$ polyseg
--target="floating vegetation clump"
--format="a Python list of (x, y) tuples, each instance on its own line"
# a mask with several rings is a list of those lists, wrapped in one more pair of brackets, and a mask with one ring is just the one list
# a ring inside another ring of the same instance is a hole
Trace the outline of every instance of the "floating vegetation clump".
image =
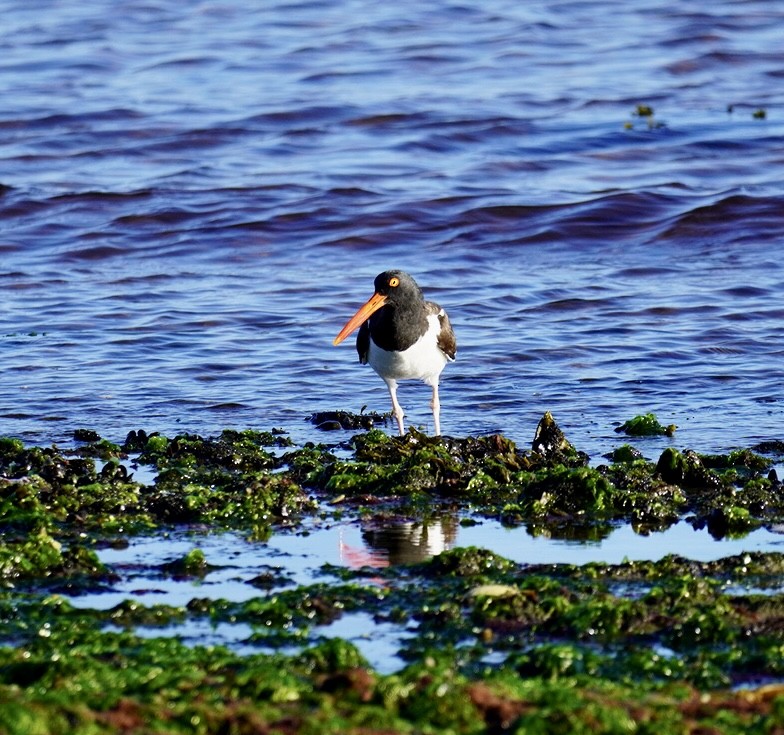
[[(657, 120), (654, 115), (654, 108), (647, 104), (641, 103), (636, 105), (632, 113), (633, 117), (646, 121), (647, 127), (650, 130), (666, 127), (664, 123)], [(635, 127), (634, 123), (628, 120), (624, 125), (625, 129), (630, 130), (634, 129)]]
[(652, 412), (647, 414), (639, 415), (625, 422), (620, 426), (616, 428), (616, 432), (623, 433), (632, 436), (648, 436), (665, 435), (670, 436), (674, 435), (677, 427), (674, 425), (664, 426), (659, 423), (656, 417)]

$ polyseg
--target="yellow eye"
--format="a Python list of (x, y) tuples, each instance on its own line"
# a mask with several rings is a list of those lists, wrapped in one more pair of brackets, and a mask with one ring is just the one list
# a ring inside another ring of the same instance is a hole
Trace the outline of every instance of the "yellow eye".
[(396, 287), (399, 285), (400, 281), (398, 277), (391, 277), (389, 281), (389, 286), (392, 287)]

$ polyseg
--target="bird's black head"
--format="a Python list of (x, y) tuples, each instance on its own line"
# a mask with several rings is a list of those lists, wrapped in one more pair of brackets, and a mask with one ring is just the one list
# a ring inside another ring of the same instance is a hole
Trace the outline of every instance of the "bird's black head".
[(413, 295), (421, 299), (421, 291), (412, 277), (408, 274), (399, 270), (390, 270), (379, 274), (374, 281), (374, 288), (376, 293), (386, 297), (386, 303), (394, 303), (404, 299), (411, 299)]
[(375, 293), (355, 314), (346, 324), (333, 341), (334, 346), (341, 343), (355, 329), (370, 321), (371, 329), (378, 328), (385, 330), (394, 335), (404, 327), (408, 329), (422, 329), (416, 333), (418, 338), (427, 326), (425, 303), (421, 291), (412, 277), (400, 270), (390, 270), (379, 274), (374, 281)]

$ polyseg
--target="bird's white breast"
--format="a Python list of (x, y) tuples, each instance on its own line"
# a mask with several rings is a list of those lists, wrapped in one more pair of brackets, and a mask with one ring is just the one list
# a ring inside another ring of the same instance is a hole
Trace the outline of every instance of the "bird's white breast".
[(447, 356), (438, 348), (437, 339), (441, 326), (437, 315), (428, 315), (429, 326), (427, 332), (409, 348), (401, 352), (387, 351), (377, 346), (371, 337), (369, 346), (368, 361), (371, 366), (382, 378), (395, 380), (414, 379), (421, 379), (428, 383), (437, 381), (447, 362)]

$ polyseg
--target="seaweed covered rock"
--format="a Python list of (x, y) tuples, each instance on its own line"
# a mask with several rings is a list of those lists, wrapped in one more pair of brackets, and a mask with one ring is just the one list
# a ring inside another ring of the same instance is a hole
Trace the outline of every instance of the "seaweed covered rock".
[(219, 437), (205, 439), (198, 435), (186, 434), (178, 435), (170, 440), (157, 435), (150, 437), (138, 460), (143, 463), (153, 463), (160, 469), (165, 467), (178, 468), (212, 468), (224, 470), (249, 472), (270, 469), (276, 465), (275, 457), (263, 448), (267, 445), (279, 446), (290, 444), (265, 432), (224, 430)]
[(784, 517), (784, 495), (779, 481), (761, 475), (770, 465), (770, 461), (748, 450), (741, 450), (724, 455), (701, 455), (691, 450), (681, 452), (669, 447), (662, 454), (656, 466), (656, 475), (679, 488), (684, 498), (684, 509), (693, 513), (689, 520), (696, 528), (707, 528), (715, 538), (747, 533), (766, 521), (772, 522)]
[(558, 465), (538, 472), (529, 478), (520, 478), (520, 498), (530, 501), (530, 512), (537, 516), (557, 514), (562, 515), (573, 515), (587, 512), (597, 516), (613, 515), (618, 496), (617, 489), (610, 480), (598, 470), (588, 467), (573, 467)]
[(549, 411), (546, 411), (537, 426), (531, 449), (534, 454), (539, 456), (548, 463), (570, 466), (582, 466), (588, 464), (589, 456), (582, 452), (578, 452), (567, 439)]
[[(330, 459), (323, 464), (320, 472), (311, 471), (309, 478), (310, 486), (328, 493), (373, 496), (403, 496), (424, 492), (443, 498), (469, 499), (480, 502), (507, 501), (513, 497), (521, 473), (556, 467), (586, 467), (588, 456), (576, 450), (566, 439), (549, 412), (540, 422), (531, 451), (520, 451), (510, 439), (500, 435), (460, 438), (429, 437), (412, 428), (403, 437), (392, 437), (380, 430), (373, 430), (352, 438), (353, 459)], [(299, 454), (295, 452), (287, 458), (295, 463)]]
[(632, 436), (644, 437), (645, 436), (661, 436), (659, 435), (673, 436), (677, 428), (674, 424), (663, 426), (652, 412), (636, 416), (615, 429), (616, 432)]
[(421, 567), (425, 574), (438, 577), (451, 576), (466, 578), (473, 578), (496, 575), (500, 572), (507, 571), (515, 567), (510, 561), (488, 550), (474, 547), (467, 547), (443, 552), (429, 561)]
[[(134, 482), (126, 465), (115, 455), (98, 467), (93, 456), (70, 456), (56, 448), (25, 448), (19, 440), (0, 439), (0, 526), (9, 529), (66, 528), (86, 527), (105, 533), (149, 528), (159, 524), (214, 522), (236, 527), (259, 527), (305, 509), (312, 509), (314, 504), (291, 475), (277, 472), (281, 460), (266, 450), (267, 446), (284, 447), (292, 444), (288, 438), (266, 432), (226, 430), (216, 439), (206, 439), (193, 435), (180, 435), (172, 439), (156, 434), (132, 432), (114, 455), (131, 448), (142, 448), (138, 463), (153, 465), (157, 472), (154, 486)], [(90, 441), (88, 448), (80, 447), (71, 453), (101, 454), (109, 444), (89, 434), (79, 434)]]
[[(326, 458), (320, 472), (310, 471), (309, 485), (328, 494), (348, 494), (358, 496), (407, 496), (423, 492), (444, 498), (463, 498), (483, 496), (494, 491), (514, 473), (524, 466), (525, 460), (510, 440), (498, 436), (458, 439), (444, 439), (426, 436), (412, 428), (403, 437), (391, 437), (381, 430), (373, 430), (352, 438), (353, 459)], [(286, 459), (296, 462), (299, 454), (294, 453)]]
[(340, 410), (334, 411), (322, 411), (310, 415), (309, 421), (322, 431), (372, 429), (374, 426), (385, 423), (387, 416), (375, 412), (358, 414)]
[[(43, 528), (71, 533), (89, 528), (104, 533), (148, 529), (157, 525), (215, 523), (227, 528), (248, 528), (261, 537), (269, 532), (270, 525), (316, 509), (316, 498), (345, 506), (369, 506), (390, 514), (422, 516), (438, 506), (465, 509), (476, 515), (498, 518), (507, 525), (529, 524), (533, 532), (565, 534), (577, 528), (579, 538), (605, 533), (610, 524), (627, 520), (641, 533), (661, 530), (684, 516), (696, 527), (706, 527), (717, 537), (748, 532), (759, 525), (784, 520), (784, 492), (769, 459), (748, 449), (721, 455), (707, 455), (667, 447), (656, 462), (646, 460), (639, 449), (626, 444), (606, 456), (611, 463), (595, 465), (568, 440), (549, 411), (539, 421), (529, 450), (498, 434), (460, 438), (427, 436), (413, 429), (400, 438), (375, 428), (334, 445), (292, 446), (291, 440), (277, 429), (271, 432), (226, 430), (212, 439), (186, 433), (171, 438), (141, 430), (129, 432), (123, 445), (115, 445), (87, 429), (77, 432), (78, 447), (64, 452), (55, 447), (25, 447), (19, 439), (0, 438), (0, 528), (21, 533)], [(143, 483), (133, 480), (138, 464), (149, 466), (154, 479)]]
[[(581, 527), (621, 520), (631, 521), (641, 533), (664, 528), (691, 511), (696, 523), (708, 524), (713, 532), (749, 529), (757, 512), (773, 519), (782, 501), (773, 502), (777, 481), (760, 478), (759, 471), (768, 467), (764, 457), (741, 451), (725, 456), (704, 457), (694, 452), (667, 448), (656, 463), (647, 461), (639, 450), (626, 444), (609, 456), (613, 464), (590, 467), (589, 457), (570, 443), (549, 411), (540, 419), (530, 450), (522, 450), (506, 437), (495, 435), (461, 438), (429, 437), (413, 429), (400, 438), (376, 429), (355, 436), (338, 451), (312, 446), (287, 453), (282, 460), (299, 483), (330, 498), (396, 506), (415, 499), (420, 506), (429, 502), (469, 504), (474, 512), (500, 518), (507, 524), (531, 523), (561, 528), (566, 523), (578, 523)], [(746, 481), (742, 502), (737, 497), (739, 482)]]
[(69, 457), (56, 448), (22, 448), (14, 441), (6, 441), (0, 451), (0, 526), (22, 528), (44, 527), (51, 528), (56, 524), (66, 523), (109, 530), (117, 524), (121, 515), (143, 514), (141, 486), (130, 478), (127, 471), (112, 459), (98, 470), (92, 458)]
[(194, 435), (179, 435), (170, 440), (158, 436), (149, 438), (139, 461), (155, 464), (158, 470), (155, 486), (146, 498), (147, 505), (154, 517), (165, 523), (190, 523), (206, 521), (235, 526), (257, 526), (314, 506), (295, 479), (285, 473), (273, 472), (281, 463), (276, 456), (265, 450), (264, 446), (287, 446), (290, 442), (270, 434), (252, 431), (224, 431), (218, 438), (207, 439)]
[(35, 580), (39, 585), (43, 580), (50, 584), (63, 582), (68, 579), (72, 584), (78, 580), (106, 581), (116, 579), (115, 575), (100, 562), (94, 551), (77, 544), (65, 546), (43, 528), (20, 537), (4, 538), (0, 543), (0, 583), (14, 583)]
[(671, 447), (664, 450), (657, 463), (656, 470), (661, 477), (667, 482), (673, 483), (685, 488), (697, 489), (706, 488), (718, 488), (721, 484), (720, 478), (705, 466), (697, 453), (689, 450), (682, 453)]

